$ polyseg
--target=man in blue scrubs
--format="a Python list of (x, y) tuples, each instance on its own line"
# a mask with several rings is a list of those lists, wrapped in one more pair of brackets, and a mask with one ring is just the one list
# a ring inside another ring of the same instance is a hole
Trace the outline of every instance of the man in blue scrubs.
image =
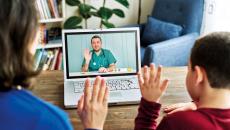
[(82, 72), (95, 71), (97, 71), (101, 73), (111, 72), (114, 71), (116, 66), (115, 67), (116, 60), (111, 51), (102, 48), (102, 43), (101, 38), (97, 35), (96, 35), (91, 38), (91, 45), (93, 49), (94, 50), (85, 49), (84, 54), (84, 59), (82, 65)]

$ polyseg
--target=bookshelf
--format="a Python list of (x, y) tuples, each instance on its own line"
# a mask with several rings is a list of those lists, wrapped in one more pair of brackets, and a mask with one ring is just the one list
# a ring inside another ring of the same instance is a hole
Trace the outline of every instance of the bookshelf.
[(62, 41), (61, 36), (62, 24), (64, 20), (65, 16), (65, 0), (36, 0), (36, 7), (38, 11), (39, 15), (39, 21), (40, 25), (39, 30), (39, 37), (37, 49), (35, 55), (35, 69), (50, 70), (62, 70), (63, 66), (62, 49)]

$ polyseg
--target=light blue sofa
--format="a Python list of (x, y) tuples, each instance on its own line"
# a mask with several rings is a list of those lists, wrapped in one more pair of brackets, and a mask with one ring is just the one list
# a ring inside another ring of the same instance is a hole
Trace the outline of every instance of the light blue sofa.
[[(145, 47), (141, 41), (141, 51), (142, 65), (148, 65), (151, 63), (155, 63), (156, 65), (171, 66), (183, 66), (187, 64), (192, 46), (193, 46), (195, 41), (198, 37), (200, 33), (202, 23), (203, 15), (204, 4), (204, 0), (156, 0), (154, 6), (151, 16), (159, 20), (171, 23), (178, 25), (182, 27), (182, 31), (180, 36), (155, 43), (151, 43)], [(146, 24), (136, 25), (136, 26), (140, 27), (140, 35), (142, 39)]]

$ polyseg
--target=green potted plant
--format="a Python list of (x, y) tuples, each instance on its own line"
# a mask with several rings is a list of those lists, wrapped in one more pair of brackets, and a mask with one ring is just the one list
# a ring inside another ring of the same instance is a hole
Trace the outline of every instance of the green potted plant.
[[(82, 28), (81, 23), (83, 19), (84, 21), (86, 29), (87, 27), (87, 20), (93, 16), (97, 17), (101, 19), (100, 24), (100, 28), (102, 28), (104, 26), (108, 28), (114, 28), (115, 26), (113, 23), (109, 22), (109, 19), (114, 15), (119, 16), (117, 17), (124, 18), (125, 16), (123, 10), (116, 8), (114, 8), (112, 9), (105, 6), (106, 2), (106, 0), (103, 0), (103, 5), (98, 9), (86, 3), (85, 0), (82, 2), (79, 0), (66, 0), (66, 3), (71, 6), (77, 6), (77, 13), (79, 13), (75, 16), (72, 16), (67, 19), (64, 24), (64, 28), (67, 29), (71, 29)], [(129, 4), (128, 0), (114, 0), (119, 3), (123, 6), (127, 8), (129, 8)]]

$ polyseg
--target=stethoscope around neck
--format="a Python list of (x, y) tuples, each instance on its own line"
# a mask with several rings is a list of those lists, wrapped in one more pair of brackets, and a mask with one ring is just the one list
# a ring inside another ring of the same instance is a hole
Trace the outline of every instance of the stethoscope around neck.
[[(94, 66), (98, 65), (97, 64), (92, 56), (92, 61)], [(104, 50), (102, 49), (101, 49), (103, 57), (105, 58)], [(94, 51), (92, 52), (96, 54)], [(104, 58), (103, 61), (104, 63)], [(100, 59), (101, 61), (101, 58)]]

